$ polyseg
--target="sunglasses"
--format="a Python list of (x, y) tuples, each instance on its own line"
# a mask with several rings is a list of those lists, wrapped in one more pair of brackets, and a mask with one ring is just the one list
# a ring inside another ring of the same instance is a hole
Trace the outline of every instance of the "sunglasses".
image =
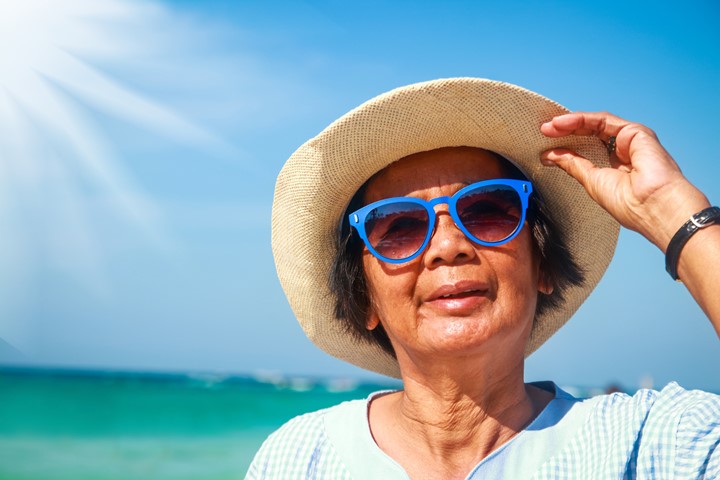
[(436, 220), (435, 205), (446, 203), (450, 214), (456, 226), (473, 242), (486, 246), (499, 246), (512, 240), (520, 231), (525, 220), (529, 197), (532, 192), (532, 184), (528, 181), (509, 179), (493, 179), (475, 183), (463, 188), (450, 197), (446, 196), (438, 197), (428, 201), (411, 197), (397, 197), (380, 200), (363, 207), (349, 215), (349, 224), (355, 228), (370, 252), (380, 260), (390, 263), (404, 263), (416, 258), (425, 250), (433, 234)]

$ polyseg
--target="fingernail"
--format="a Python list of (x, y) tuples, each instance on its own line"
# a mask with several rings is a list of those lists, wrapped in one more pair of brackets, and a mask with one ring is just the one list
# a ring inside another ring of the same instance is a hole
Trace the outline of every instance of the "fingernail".
[(542, 153), (541, 154), (540, 159), (542, 164), (546, 166), (551, 166), (555, 165), (555, 162), (550, 158), (554, 156), (555, 156), (552, 151), (546, 151)]

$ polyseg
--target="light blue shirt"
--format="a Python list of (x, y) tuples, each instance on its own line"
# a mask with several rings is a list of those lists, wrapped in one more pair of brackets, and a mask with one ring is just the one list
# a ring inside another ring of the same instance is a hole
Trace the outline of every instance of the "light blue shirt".
[[(551, 383), (537, 385), (555, 393), (555, 397), (528, 427), (482, 460), (468, 475), (467, 479), (491, 478), (496, 479), (720, 479), (720, 397), (706, 392), (684, 390), (673, 382), (661, 391), (641, 390), (634, 395), (612, 394), (583, 400), (574, 398)], [(257, 454), (245, 479), (409, 479), (407, 472), (375, 444), (370, 432), (367, 414), (370, 399), (347, 402), (331, 408), (296, 417), (268, 438)]]

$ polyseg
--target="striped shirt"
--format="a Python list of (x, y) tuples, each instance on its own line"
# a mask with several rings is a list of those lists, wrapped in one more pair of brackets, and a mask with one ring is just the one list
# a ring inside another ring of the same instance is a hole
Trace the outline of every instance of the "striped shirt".
[[(613, 394), (583, 400), (576, 399), (552, 384), (538, 387), (555, 390), (555, 397), (528, 427), (484, 459), (468, 474), (467, 479), (492, 478), (523, 479), (720, 479), (720, 396), (694, 390), (686, 390), (671, 382), (662, 391), (640, 390), (635, 395)], [(366, 400), (356, 400), (294, 418), (269, 437), (258, 452), (246, 476), (246, 480), (275, 479), (408, 479), (406, 472), (373, 442), (366, 413), (372, 396)]]

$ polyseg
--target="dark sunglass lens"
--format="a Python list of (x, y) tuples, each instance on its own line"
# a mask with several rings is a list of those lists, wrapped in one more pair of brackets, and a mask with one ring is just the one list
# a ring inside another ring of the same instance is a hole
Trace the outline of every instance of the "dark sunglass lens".
[(428, 232), (428, 212), (420, 205), (413, 203), (401, 201), (384, 205), (374, 209), (367, 215), (365, 222), (365, 229), (370, 245), (382, 256), (392, 259), (403, 259), (409, 257), (418, 251), (422, 245)]
[(463, 225), (476, 239), (486, 242), (499, 242), (511, 236), (520, 225), (522, 214), (522, 206), (520, 196), (512, 187), (503, 185), (492, 185), (477, 188), (468, 192), (458, 199), (457, 206), (457, 213)]

